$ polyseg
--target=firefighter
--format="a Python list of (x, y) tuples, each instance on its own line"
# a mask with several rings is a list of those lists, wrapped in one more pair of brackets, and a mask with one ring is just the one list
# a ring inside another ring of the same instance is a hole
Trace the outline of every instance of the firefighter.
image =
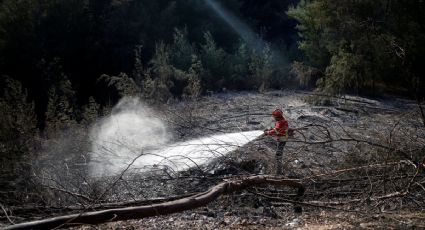
[(272, 115), (276, 122), (274, 128), (268, 129), (264, 131), (264, 135), (271, 136), (275, 138), (277, 143), (276, 158), (276, 174), (278, 175), (282, 175), (283, 173), (283, 150), (286, 144), (286, 142), (288, 138), (288, 132), (289, 130), (288, 123), (284, 117), (283, 118), (283, 113), (281, 109), (277, 109), (272, 112)]

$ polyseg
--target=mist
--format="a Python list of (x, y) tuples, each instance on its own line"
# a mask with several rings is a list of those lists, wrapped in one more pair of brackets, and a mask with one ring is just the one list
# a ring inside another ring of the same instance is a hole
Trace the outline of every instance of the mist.
[(132, 161), (150, 149), (166, 144), (171, 138), (165, 124), (155, 115), (154, 111), (144, 104), (137, 98), (123, 98), (113, 109), (112, 114), (95, 124), (91, 131), (92, 146), (91, 151), (91, 159), (89, 165), (89, 174), (92, 176), (102, 176), (115, 174), (126, 168)]
[(92, 146), (90, 156), (89, 171), (90, 177), (112, 176), (121, 173), (127, 169), (133, 172), (145, 172), (154, 169), (161, 169), (175, 171), (179, 171), (186, 170), (192, 167), (198, 167), (239, 148), (261, 135), (262, 131), (251, 131), (219, 134), (199, 138), (183, 142), (171, 142), (172, 137), (169, 128), (156, 116), (154, 111), (144, 104), (139, 99), (133, 98), (123, 98), (114, 108), (111, 115), (94, 125), (91, 132)]

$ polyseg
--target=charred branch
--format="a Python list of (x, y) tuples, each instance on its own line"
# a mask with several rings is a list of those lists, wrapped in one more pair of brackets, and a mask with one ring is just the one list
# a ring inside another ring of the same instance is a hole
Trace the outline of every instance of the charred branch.
[(158, 204), (134, 207), (130, 207), (83, 213), (63, 216), (42, 220), (12, 225), (4, 230), (31, 229), (51, 229), (59, 227), (66, 227), (87, 224), (99, 224), (107, 222), (127, 220), (170, 214), (196, 208), (203, 206), (213, 201), (223, 194), (227, 194), (242, 190), (249, 187), (254, 186), (267, 185), (284, 186), (298, 189), (298, 194), (300, 198), (304, 193), (305, 189), (303, 185), (295, 180), (291, 180), (276, 178), (268, 176), (253, 176), (235, 180), (231, 180), (218, 184), (207, 191), (190, 197), (168, 202)]

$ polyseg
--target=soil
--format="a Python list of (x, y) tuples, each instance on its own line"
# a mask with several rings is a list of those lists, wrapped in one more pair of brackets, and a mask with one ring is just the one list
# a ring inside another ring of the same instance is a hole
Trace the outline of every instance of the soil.
[[(276, 108), (282, 108), (291, 128), (304, 128), (296, 131), (294, 136), (288, 140), (284, 152), (284, 178), (297, 179), (306, 186), (306, 192), (300, 204), (303, 209), (302, 213), (294, 213), (294, 191), (286, 188), (266, 187), (252, 188), (234, 194), (222, 196), (205, 207), (176, 214), (93, 226), (82, 226), (73, 229), (348, 229), (416, 229), (425, 228), (425, 171), (419, 163), (425, 158), (425, 131), (414, 101), (396, 98), (371, 99), (349, 96), (332, 100), (332, 105), (316, 106), (306, 102), (317, 96), (312, 96), (305, 92), (276, 91), (263, 94), (245, 92), (218, 94), (188, 102), (175, 102), (156, 108), (164, 113), (162, 119), (167, 121), (177, 142), (213, 134), (255, 130), (263, 130), (275, 124), (269, 113)], [(174, 172), (161, 169), (149, 175), (124, 175), (107, 194), (103, 202), (122, 202), (126, 200), (148, 200), (204, 191), (225, 179), (247, 175), (274, 174), (276, 141), (271, 138), (261, 137), (231, 153), (200, 167), (183, 172)], [(113, 178), (105, 178), (105, 184), (110, 185)]]

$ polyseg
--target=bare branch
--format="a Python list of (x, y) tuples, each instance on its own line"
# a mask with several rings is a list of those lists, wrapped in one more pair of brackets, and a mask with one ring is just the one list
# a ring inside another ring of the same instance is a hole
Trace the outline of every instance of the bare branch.
[(191, 209), (203, 206), (207, 204), (224, 194), (228, 194), (233, 192), (242, 190), (250, 186), (258, 186), (267, 184), (290, 187), (298, 189), (301, 196), (304, 192), (304, 186), (297, 181), (277, 178), (268, 176), (254, 176), (238, 179), (240, 180), (231, 180), (218, 184), (207, 191), (190, 197), (181, 199), (174, 201), (152, 205), (114, 209), (70, 215), (37, 221), (30, 222), (14, 225), (6, 228), (3, 230), (30, 229), (50, 229), (58, 227), (73, 226), (85, 224), (98, 224), (108, 222), (135, 219), (160, 215), (164, 215)]

